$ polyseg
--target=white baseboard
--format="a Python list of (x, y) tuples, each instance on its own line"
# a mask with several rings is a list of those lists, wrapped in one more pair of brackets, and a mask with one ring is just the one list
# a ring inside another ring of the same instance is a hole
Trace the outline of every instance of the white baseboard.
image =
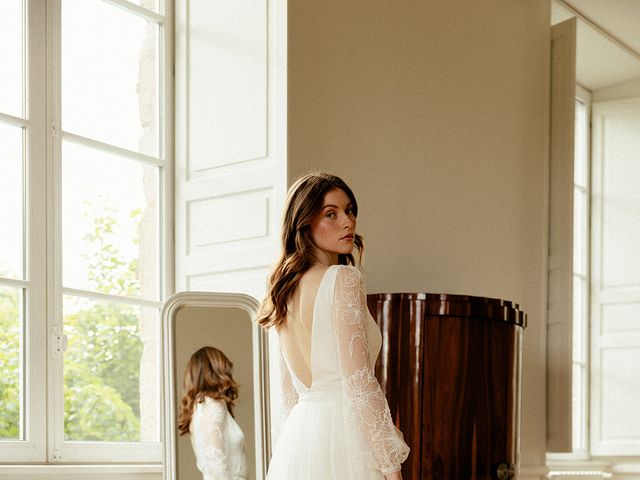
[(549, 462), (549, 468), (550, 472), (547, 478), (558, 480), (599, 480), (603, 479), (620, 480), (640, 480), (640, 463), (636, 461), (628, 461), (624, 462), (617, 459), (611, 459), (607, 461), (599, 460), (554, 460)]
[(594, 470), (585, 470), (581, 471), (552, 471), (547, 477), (551, 480), (595, 480), (612, 479), (613, 477), (611, 473), (602, 471)]

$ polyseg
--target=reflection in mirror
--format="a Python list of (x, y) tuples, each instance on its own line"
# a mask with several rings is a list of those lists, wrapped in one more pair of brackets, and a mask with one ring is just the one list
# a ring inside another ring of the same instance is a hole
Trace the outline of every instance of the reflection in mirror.
[(191, 443), (190, 435), (180, 436), (177, 427), (180, 401), (184, 393), (182, 386), (185, 370), (190, 356), (203, 346), (213, 346), (223, 351), (233, 364), (233, 377), (239, 385), (238, 397), (235, 402), (234, 411), (235, 419), (244, 434), (249, 480), (263, 480), (266, 475), (267, 463), (270, 453), (268, 410), (268, 358), (267, 335), (253, 321), (259, 303), (251, 297), (241, 294), (190, 292), (183, 292), (174, 295), (167, 300), (163, 308), (164, 342), (165, 448), (164, 471), (166, 480), (189, 480), (202, 478)]

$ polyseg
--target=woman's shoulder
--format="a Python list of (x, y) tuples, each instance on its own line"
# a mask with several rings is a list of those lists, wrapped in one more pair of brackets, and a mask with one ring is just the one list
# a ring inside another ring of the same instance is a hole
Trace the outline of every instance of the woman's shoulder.
[(313, 268), (304, 273), (307, 275), (314, 276), (320, 279), (329, 276), (332, 274), (345, 276), (354, 275), (360, 277), (360, 270), (354, 265), (337, 264), (322, 268)]
[(336, 265), (333, 265), (328, 268), (334, 268), (339, 272), (345, 272), (347, 273), (360, 275), (360, 271), (359, 268), (354, 265), (348, 264), (340, 264)]
[(209, 411), (214, 412), (218, 414), (224, 414), (227, 410), (226, 402), (220, 399), (216, 399), (210, 396), (205, 396), (204, 400), (196, 405), (196, 408), (201, 408), (205, 410), (205, 411)]
[(352, 265), (345, 265), (340, 264), (322, 268), (313, 268), (305, 272), (301, 285), (308, 285), (313, 286), (311, 290), (315, 290), (324, 285), (330, 289), (334, 284), (338, 284), (348, 286), (355, 284), (360, 283), (361, 279), (361, 274), (359, 269)]
[(359, 269), (355, 266), (351, 265), (336, 265), (329, 268), (335, 268), (336, 272), (336, 279), (341, 283), (346, 285), (350, 285), (354, 283), (359, 283), (361, 280), (361, 273)]

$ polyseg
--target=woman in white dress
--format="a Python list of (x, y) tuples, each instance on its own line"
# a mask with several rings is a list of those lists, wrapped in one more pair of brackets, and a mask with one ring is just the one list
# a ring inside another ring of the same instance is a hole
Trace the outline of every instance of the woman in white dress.
[(210, 346), (204, 346), (191, 356), (186, 368), (183, 385), (185, 393), (181, 401), (178, 423), (180, 435), (191, 434), (191, 441), (196, 457), (198, 469), (202, 472), (204, 480), (246, 480), (248, 473), (244, 444), (244, 435), (233, 416), (233, 406), (238, 394), (238, 385), (232, 377), (232, 364), (222, 351)]
[(284, 214), (282, 236), (283, 253), (270, 278), (269, 290), (258, 316), (258, 322), (266, 328), (276, 327), (281, 346), (283, 386), (288, 412), (269, 465), (267, 480), (401, 480), (401, 463), (408, 457), (409, 449), (393, 422), (386, 399), (374, 374), (375, 362), (381, 347), (381, 333), (368, 311), (364, 287), (352, 253), (354, 246), (359, 252), (358, 264), (363, 253), (363, 238), (356, 233), (357, 202), (351, 190), (339, 177), (318, 173), (303, 176), (290, 188)]

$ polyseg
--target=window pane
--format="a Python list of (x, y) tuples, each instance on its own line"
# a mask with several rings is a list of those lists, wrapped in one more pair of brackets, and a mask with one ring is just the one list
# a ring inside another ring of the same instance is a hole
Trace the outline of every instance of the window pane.
[(575, 106), (576, 110), (575, 115), (576, 115), (575, 134), (574, 146), (575, 150), (574, 155), (574, 182), (578, 185), (584, 188), (588, 188), (588, 127), (587, 108), (585, 104), (577, 99)]
[(0, 123), (0, 143), (2, 150), (0, 157), (0, 205), (4, 206), (0, 211), (0, 225), (2, 225), (2, 233), (0, 237), (0, 277), (23, 278), (23, 256), (24, 252), (23, 241), (23, 128), (11, 126)]
[(22, 428), (22, 401), (22, 383), (21, 366), (22, 360), (22, 319), (23, 305), (22, 298), (23, 294), (21, 289), (0, 286), (0, 439), (11, 439), (16, 440), (23, 439)]
[(63, 301), (64, 317), (64, 332), (68, 340), (64, 361), (65, 437), (66, 441), (106, 441), (159, 442), (159, 310), (118, 303), (96, 301), (72, 296), (65, 296)]
[(158, 155), (158, 26), (122, 9), (99, 0), (62, 0), (62, 130), (154, 156)]
[(585, 449), (585, 436), (586, 414), (585, 407), (586, 390), (585, 379), (585, 368), (579, 365), (573, 364), (573, 380), (572, 391), (573, 398), (572, 419), (572, 448), (574, 452)]
[(587, 243), (588, 215), (586, 194), (575, 187), (574, 192), (573, 221), (573, 269), (574, 273), (586, 275), (587, 267)]
[(159, 178), (158, 167), (152, 166), (63, 141), (62, 195), (63, 261), (63, 283), (65, 287), (129, 296), (140, 296), (154, 300), (158, 299), (159, 268), (158, 243), (159, 222), (158, 218)]
[(24, 27), (23, 16), (23, 0), (1, 0), (0, 6), (0, 112), (16, 116), (23, 116), (23, 59), (24, 55), (23, 48)]
[(586, 289), (586, 279), (580, 276), (574, 275), (573, 280), (573, 362), (582, 362), (586, 361), (585, 348), (585, 331), (587, 318), (586, 315), (586, 301), (585, 297)]

